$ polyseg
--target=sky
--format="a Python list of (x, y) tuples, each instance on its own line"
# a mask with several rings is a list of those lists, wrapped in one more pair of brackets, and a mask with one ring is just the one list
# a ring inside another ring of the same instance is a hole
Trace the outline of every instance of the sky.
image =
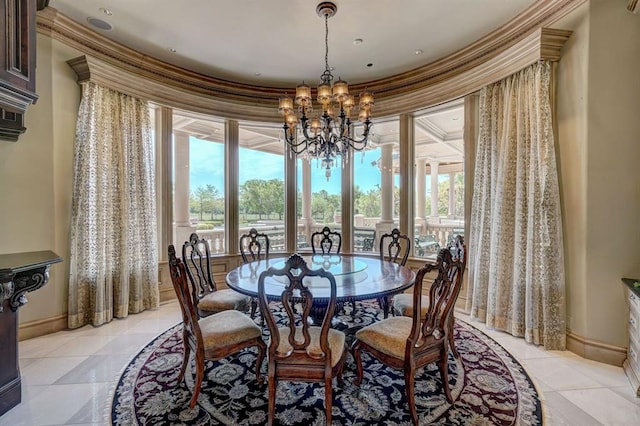
[[(192, 192), (200, 186), (212, 184), (224, 195), (224, 144), (206, 141), (190, 137), (190, 188)], [(276, 178), (284, 181), (284, 158), (280, 155), (263, 153), (258, 151), (240, 148), (239, 156), (241, 165), (239, 179), (241, 186), (247, 179), (262, 179), (266, 180)], [(354, 179), (361, 190), (365, 192), (376, 187), (380, 182), (380, 169), (370, 164), (380, 158), (380, 147), (366, 152), (363, 159), (362, 153), (358, 153), (350, 160), (354, 162)], [(340, 163), (332, 168), (332, 173), (328, 182), (325, 176), (325, 170), (317, 160), (311, 160), (312, 192), (317, 192), (324, 189), (331, 194), (339, 194), (341, 181), (340, 176)], [(301, 181), (301, 168), (298, 167), (298, 185), (300, 189)], [(399, 176), (395, 176), (395, 184), (398, 185)]]

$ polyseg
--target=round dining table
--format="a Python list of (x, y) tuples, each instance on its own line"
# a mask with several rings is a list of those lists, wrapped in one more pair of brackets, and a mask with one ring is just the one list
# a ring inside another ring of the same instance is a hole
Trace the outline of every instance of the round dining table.
[[(402, 292), (413, 285), (415, 278), (415, 273), (406, 267), (374, 257), (343, 255), (300, 254), (310, 269), (317, 269), (322, 268), (332, 273), (336, 281), (336, 305), (340, 308), (346, 303), (361, 300), (376, 299), (382, 301), (385, 318), (388, 314), (389, 306), (388, 301), (392, 295)], [(228, 287), (240, 293), (254, 297), (258, 295), (258, 280), (261, 272), (269, 268), (274, 267), (279, 269), (285, 266), (287, 258), (271, 258), (273, 259), (255, 261), (241, 265), (229, 272), (226, 277), (226, 283)], [(324, 316), (330, 297), (330, 290), (325, 280), (309, 280), (304, 282), (312, 293), (314, 300), (314, 308), (311, 313), (312, 319), (315, 324), (319, 324)], [(265, 284), (265, 292), (268, 300), (280, 300), (283, 291), (288, 282), (285, 277), (267, 277)]]

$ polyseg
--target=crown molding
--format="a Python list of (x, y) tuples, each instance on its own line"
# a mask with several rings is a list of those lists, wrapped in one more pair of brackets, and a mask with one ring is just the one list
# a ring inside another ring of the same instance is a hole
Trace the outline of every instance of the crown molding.
[(640, 5), (638, 2), (638, 0), (629, 0), (628, 2), (627, 9), (632, 12), (638, 14), (640, 11)]
[[(276, 122), (281, 120), (277, 112), (277, 100), (282, 94), (282, 88), (255, 86), (212, 77), (181, 68), (148, 56), (115, 42), (67, 17), (50, 6), (37, 13), (37, 31), (78, 50), (85, 55), (68, 62), (78, 73), (80, 83), (91, 80), (121, 92), (172, 107), (236, 119)], [(387, 78), (351, 86), (355, 93), (366, 88), (374, 92), (376, 97), (375, 115), (380, 117), (410, 112), (464, 96), (513, 73), (541, 59), (556, 61), (560, 58), (561, 49), (571, 33), (567, 31), (544, 28), (582, 4), (587, 0), (540, 0), (511, 21), (485, 37), (448, 56), (419, 68)]]

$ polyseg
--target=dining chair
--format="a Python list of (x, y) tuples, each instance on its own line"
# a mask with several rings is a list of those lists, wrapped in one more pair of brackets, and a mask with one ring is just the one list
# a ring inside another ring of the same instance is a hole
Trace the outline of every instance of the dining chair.
[(270, 243), (268, 235), (264, 233), (259, 233), (255, 228), (251, 228), (248, 233), (241, 235), (239, 242), (240, 253), (244, 263), (247, 263), (258, 260), (269, 260)]
[[(309, 269), (303, 258), (294, 253), (280, 270), (272, 267), (262, 272), (258, 282), (258, 298), (261, 310), (266, 320), (270, 334), (268, 345), (268, 425), (274, 424), (276, 393), (278, 380), (311, 382), (325, 382), (325, 424), (331, 424), (332, 412), (332, 378), (337, 377), (338, 383), (342, 385), (342, 371), (346, 357), (345, 334), (330, 327), (336, 307), (336, 283), (333, 274), (321, 268), (314, 270)], [(330, 297), (321, 326), (312, 326), (308, 319), (314, 306), (312, 293), (307, 287), (308, 280), (319, 280), (321, 284), (330, 289)], [(274, 279), (283, 283), (284, 289), (281, 295), (283, 314), (277, 321), (269, 307), (265, 287), (265, 281)], [(303, 309), (292, 309), (298, 303)]]
[[(466, 247), (464, 243), (464, 239), (462, 235), (458, 235), (449, 241), (448, 248), (452, 255), (454, 260), (461, 262), (460, 269), (458, 272), (461, 282), (463, 280), (466, 267)], [(396, 314), (406, 316), (413, 316), (414, 312), (413, 307), (413, 295), (409, 293), (402, 293), (393, 297), (392, 306)], [(452, 310), (448, 321), (449, 335), (449, 345), (455, 357), (459, 359), (459, 353), (456, 347), (453, 337), (453, 328), (455, 321), (454, 309)], [(429, 296), (422, 295), (421, 308), (420, 316), (424, 318), (429, 307)]]
[(327, 225), (320, 231), (312, 233), (311, 238), (312, 253), (317, 254), (318, 250), (322, 254), (339, 254), (341, 251), (341, 236), (340, 232), (332, 231)]
[[(398, 228), (394, 228), (390, 233), (386, 233), (381, 236), (379, 243), (379, 256), (382, 261), (387, 261), (399, 264), (401, 266), (405, 266), (408, 259), (411, 243), (411, 239), (406, 235), (401, 233)], [(391, 300), (387, 297), (378, 298), (378, 302), (384, 313), (384, 318), (387, 318), (390, 310)]]
[(460, 272), (464, 262), (454, 260), (449, 249), (440, 249), (436, 264), (427, 264), (417, 271), (413, 294), (413, 312), (421, 312), (423, 282), (426, 274), (434, 270), (438, 272), (429, 290), (429, 307), (424, 317), (416, 315), (411, 317), (405, 316), (391, 317), (369, 325), (356, 332), (355, 340), (352, 346), (352, 352), (357, 368), (356, 385), (360, 385), (363, 378), (363, 369), (360, 352), (366, 351), (381, 362), (389, 367), (403, 370), (408, 404), (413, 424), (418, 425), (418, 418), (415, 403), (415, 371), (433, 362), (437, 362), (446, 398), (449, 403), (454, 402), (448, 382), (448, 351), (450, 330), (448, 321), (459, 293), (462, 281)]
[(398, 228), (394, 228), (390, 233), (386, 233), (381, 236), (379, 243), (379, 253), (381, 260), (393, 262), (405, 267), (408, 258), (412, 240), (406, 235), (401, 233)]
[(207, 240), (198, 238), (197, 233), (192, 233), (188, 241), (183, 244), (182, 251), (182, 259), (185, 266), (187, 275), (191, 284), (192, 288), (193, 297), (199, 317), (207, 316), (219, 312), (232, 309), (244, 312), (248, 310), (251, 299), (249, 296), (243, 295), (231, 289), (218, 289), (212, 275), (210, 260), (210, 249)]
[[(240, 253), (244, 263), (246, 264), (255, 261), (269, 259), (270, 243), (268, 235), (264, 233), (259, 233), (255, 228), (251, 228), (248, 233), (241, 235), (239, 242)], [(257, 301), (255, 298), (251, 298), (251, 318), (255, 318), (255, 314), (257, 309)]]
[(180, 305), (183, 319), (183, 359), (178, 378), (178, 384), (183, 380), (190, 357), (192, 351), (195, 357), (196, 378), (193, 393), (189, 403), (189, 408), (194, 408), (198, 398), (204, 376), (204, 360), (218, 360), (239, 352), (248, 347), (257, 346), (258, 352), (256, 364), (256, 380), (261, 383), (260, 367), (264, 358), (266, 350), (266, 345), (262, 338), (261, 329), (246, 315), (236, 310), (226, 310), (199, 319), (196, 309), (195, 300), (187, 282), (185, 265), (176, 255), (174, 246), (170, 245), (168, 249), (171, 279)]

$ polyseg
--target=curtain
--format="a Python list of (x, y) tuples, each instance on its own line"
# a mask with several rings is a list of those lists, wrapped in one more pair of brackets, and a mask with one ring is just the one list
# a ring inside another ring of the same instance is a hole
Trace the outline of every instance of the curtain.
[(543, 345), (548, 349), (565, 349), (565, 286), (560, 203), (550, 100), (551, 66), (549, 62), (541, 61), (481, 90), (480, 99), (480, 124), (477, 148), (470, 229), (470, 283), (471, 317), (486, 322), (488, 327), (502, 330), (516, 336), (524, 337), (527, 342)]
[(90, 82), (85, 83), (77, 121), (74, 158), (74, 181), (70, 235), (70, 270), (68, 322), (71, 329), (90, 323), (95, 326), (150, 308), (157, 308), (159, 303), (157, 237), (155, 199), (154, 156), (151, 135), (150, 115), (147, 103)]

